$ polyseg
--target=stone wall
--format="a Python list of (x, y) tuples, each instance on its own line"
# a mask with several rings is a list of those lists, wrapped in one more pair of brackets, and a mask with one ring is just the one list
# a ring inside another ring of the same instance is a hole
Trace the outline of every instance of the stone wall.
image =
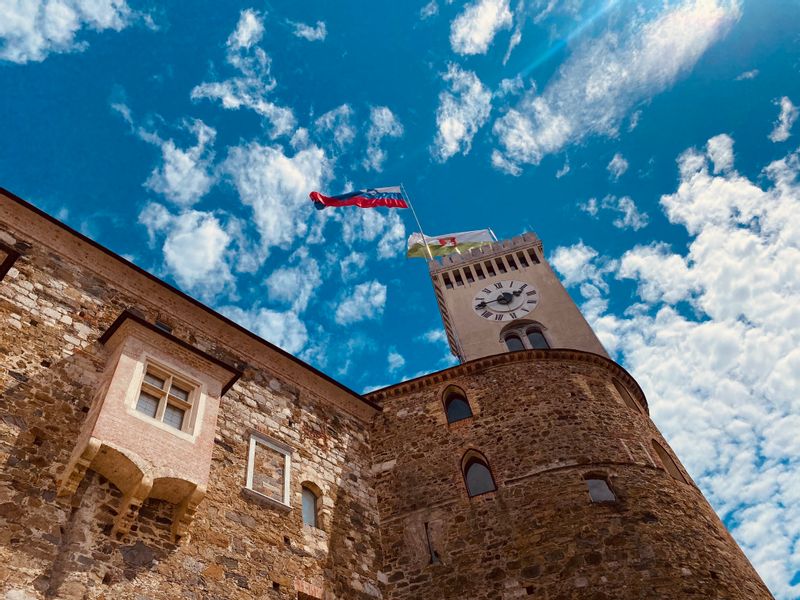
[[(586, 353), (553, 350), (520, 352), (476, 361), (371, 395), (385, 407), (375, 421), (372, 438), (386, 578), (385, 597), (393, 600), (460, 598), (480, 599), (517, 598), (717, 598), (750, 600), (771, 597), (761, 580), (681, 466), (681, 482), (668, 475), (652, 449), (653, 439), (669, 448), (644, 410), (627, 407), (612, 383), (612, 376), (620, 379), (643, 406), (644, 400), (636, 384), (624, 371), (607, 359)], [(468, 450), (478, 450), (488, 459), (498, 490), (469, 498), (461, 470), (461, 459)], [(447, 424), (441, 393), (451, 384), (466, 392), (474, 417)], [(591, 503), (585, 476), (607, 479), (616, 495), (616, 503)]]
[[(378, 571), (380, 562), (375, 495), (370, 485), (371, 462), (366, 415), (376, 412), (354, 396), (352, 411), (344, 392), (266, 346), (261, 360), (252, 359), (259, 344), (116, 260), (2, 199), (0, 241), (23, 252), (0, 283), (0, 483), (0, 598), (298, 598), (380, 598)], [(118, 538), (110, 532), (122, 495), (110, 482), (90, 470), (72, 496), (56, 497), (57, 484), (97, 394), (108, 351), (96, 340), (126, 307), (137, 307), (151, 323), (158, 319), (170, 324), (175, 336), (244, 370), (241, 380), (222, 398), (207, 493), (189, 528), (189, 535), (176, 544), (169, 533), (174, 506), (151, 498), (144, 502), (130, 532)], [(292, 447), (291, 511), (244, 493), (249, 438), (254, 430)], [(310, 481), (322, 491), (320, 530), (303, 525), (301, 514), (301, 483)]]

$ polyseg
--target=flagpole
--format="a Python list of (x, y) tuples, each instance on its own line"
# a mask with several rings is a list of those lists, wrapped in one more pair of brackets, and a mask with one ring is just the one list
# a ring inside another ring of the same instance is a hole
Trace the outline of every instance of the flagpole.
[(413, 206), (411, 199), (406, 190), (402, 182), (401, 182), (400, 186), (404, 197), (407, 199), (409, 207), (415, 220), (423, 242), (430, 261), (434, 259), (430, 250), (419, 220)]

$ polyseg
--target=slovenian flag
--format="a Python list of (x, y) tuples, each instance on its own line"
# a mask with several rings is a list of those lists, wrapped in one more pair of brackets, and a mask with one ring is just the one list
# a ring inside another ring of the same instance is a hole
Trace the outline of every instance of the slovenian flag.
[(419, 233), (414, 233), (408, 238), (407, 257), (414, 257), (429, 258), (429, 256), (443, 256), (456, 252), (460, 253), (474, 248), (495, 242), (490, 229), (444, 234), (437, 236), (424, 236)]
[(327, 196), (315, 191), (311, 192), (309, 196), (317, 209), (321, 210), (328, 207), (356, 206), (362, 208), (386, 207), (393, 208), (409, 208), (400, 186), (392, 186), (394, 187), (373, 188), (360, 190), (335, 196)]

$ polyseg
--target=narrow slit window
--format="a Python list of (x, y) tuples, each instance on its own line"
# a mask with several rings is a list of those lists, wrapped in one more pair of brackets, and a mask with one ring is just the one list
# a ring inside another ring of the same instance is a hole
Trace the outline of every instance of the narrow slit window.
[(507, 271), (506, 267), (502, 259), (502, 257), (495, 258), (495, 262), (497, 266), (500, 273), (505, 274)]
[(496, 273), (494, 269), (493, 265), (491, 261), (487, 261), (485, 264), (487, 269), (487, 273), (492, 277), (496, 276)]
[(521, 266), (524, 268), (529, 266), (526, 258), (524, 252), (520, 251), (517, 254), (517, 256)]
[(509, 335), (505, 337), (505, 342), (507, 347), (509, 351), (516, 351), (524, 349), (524, 345), (521, 340), (519, 336), (515, 335)]
[(506, 259), (511, 270), (513, 271), (518, 270), (518, 268), (514, 260), (513, 255), (506, 255)]
[(464, 472), (464, 476), (467, 489), (469, 496), (473, 497), (490, 492), (495, 491), (496, 488), (492, 474), (487, 463), (477, 456), (471, 456), (465, 461)]
[(478, 280), (482, 280), (486, 278), (480, 264), (475, 264), (474, 267), (476, 275)]
[(616, 497), (605, 479), (595, 478), (587, 478), (586, 481), (591, 501), (595, 503), (612, 502), (616, 502)]
[(456, 271), (453, 271), (454, 278), (457, 286), (461, 287), (464, 286), (464, 282), (462, 278), (459, 270), (454, 270)]
[(472, 273), (470, 268), (465, 266), (464, 271), (466, 278), (469, 283), (474, 283), (475, 280)]
[(448, 289), (452, 289), (453, 288), (453, 284), (448, 274), (449, 273), (443, 273), (442, 278), (446, 288)]

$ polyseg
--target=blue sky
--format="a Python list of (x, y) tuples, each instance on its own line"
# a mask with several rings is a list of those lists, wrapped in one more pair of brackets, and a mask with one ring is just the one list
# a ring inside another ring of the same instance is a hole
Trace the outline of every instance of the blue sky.
[(428, 235), (490, 227), (502, 238), (533, 229), (608, 350), (638, 378), (648, 396), (656, 421), (778, 598), (800, 598), (800, 295), (800, 124), (800, 3), (786, 1), (686, 0), (640, 2), (571, 0), (472, 0), (468, 2), (152, 2), (129, 0), (34, 0), (24, 3), (0, 2), (0, 118), (5, 142), (0, 150), (0, 184), (360, 391), (452, 365), (423, 260), (404, 259), (405, 238), (414, 229), (409, 211), (313, 210), (306, 194), (405, 183)]

